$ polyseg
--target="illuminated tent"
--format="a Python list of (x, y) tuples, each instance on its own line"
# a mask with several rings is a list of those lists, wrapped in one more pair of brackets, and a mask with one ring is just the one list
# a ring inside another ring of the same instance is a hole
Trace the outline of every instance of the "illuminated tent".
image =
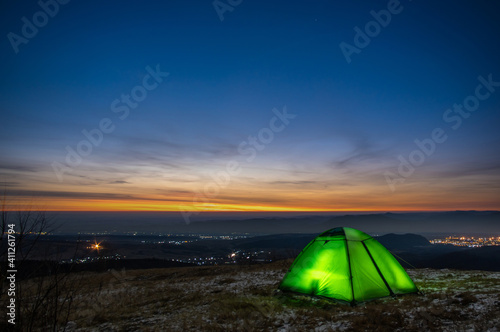
[(305, 247), (295, 260), (279, 286), (279, 290), (330, 298), (353, 305), (356, 303), (377, 298), (418, 292), (417, 288), (406, 272), (390, 252), (377, 241), (370, 236), (356, 229), (344, 227), (329, 230), (319, 235)]

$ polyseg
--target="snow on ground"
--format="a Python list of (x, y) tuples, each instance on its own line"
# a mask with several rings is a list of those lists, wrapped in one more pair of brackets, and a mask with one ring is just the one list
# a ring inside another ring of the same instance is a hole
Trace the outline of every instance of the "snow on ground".
[(82, 317), (75, 318), (67, 327), (68, 331), (106, 330), (111, 331), (133, 330), (156, 331), (170, 330), (175, 331), (194, 330), (199, 331), (252, 330), (287, 331), (369, 331), (375, 329), (391, 331), (417, 331), (428, 330), (451, 331), (497, 331), (500, 324), (500, 272), (421, 269), (407, 270), (410, 275), (424, 295), (411, 295), (374, 301), (353, 307), (328, 301), (304, 297), (277, 296), (275, 291), (287, 270), (284, 266), (277, 263), (268, 265), (245, 267), (213, 267), (132, 271), (127, 273), (126, 281), (101, 290), (98, 300), (103, 304), (98, 314), (86, 320)]

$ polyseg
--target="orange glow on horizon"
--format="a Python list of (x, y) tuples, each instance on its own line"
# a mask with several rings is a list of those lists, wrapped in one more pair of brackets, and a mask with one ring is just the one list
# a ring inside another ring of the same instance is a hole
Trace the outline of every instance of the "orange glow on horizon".
[(492, 206), (475, 206), (472, 204), (462, 204), (458, 207), (445, 204), (441, 206), (437, 204), (424, 204), (420, 201), (413, 204), (394, 204), (390, 206), (379, 204), (373, 202), (361, 206), (354, 204), (342, 207), (309, 206), (305, 205), (300, 206), (269, 204), (270, 205), (256, 204), (218, 203), (202, 204), (196, 205), (180, 204), (168, 201), (160, 202), (153, 200), (97, 200), (85, 199), (81, 200), (66, 198), (53, 199), (45, 198), (37, 198), (35, 203), (31, 201), (27, 205), (26, 200), (22, 199), (15, 200), (12, 196), (9, 203), (6, 207), (6, 211), (30, 210), (72, 212), (180, 212), (197, 212), (201, 213), (208, 212), (389, 212), (413, 212), (436, 211), (465, 210), (496, 210), (499, 208)]

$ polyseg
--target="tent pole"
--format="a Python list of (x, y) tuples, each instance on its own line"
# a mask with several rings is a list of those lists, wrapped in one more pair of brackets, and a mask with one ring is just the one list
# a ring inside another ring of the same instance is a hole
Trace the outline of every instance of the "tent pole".
[(385, 278), (381, 272), (378, 266), (372, 256), (364, 241), (360, 241), (363, 245), (371, 260), (380, 276), (388, 290), (389, 290), (391, 296), (393, 296), (395, 295)]
[(352, 300), (350, 304), (352, 306), (356, 305), (355, 304), (354, 289), (352, 272), (351, 268), (351, 264), (349, 250), (348, 242), (346, 237), (344, 237), (345, 244), (346, 248), (349, 271), (350, 283), (351, 288)]

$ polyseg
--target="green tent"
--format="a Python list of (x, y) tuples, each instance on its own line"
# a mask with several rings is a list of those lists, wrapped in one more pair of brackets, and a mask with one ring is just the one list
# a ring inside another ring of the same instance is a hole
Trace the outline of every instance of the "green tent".
[(279, 287), (280, 290), (330, 298), (355, 305), (355, 303), (382, 297), (418, 292), (417, 288), (406, 272), (390, 252), (377, 241), (367, 234), (353, 228), (341, 227), (329, 230), (319, 235), (305, 247), (295, 260)]

